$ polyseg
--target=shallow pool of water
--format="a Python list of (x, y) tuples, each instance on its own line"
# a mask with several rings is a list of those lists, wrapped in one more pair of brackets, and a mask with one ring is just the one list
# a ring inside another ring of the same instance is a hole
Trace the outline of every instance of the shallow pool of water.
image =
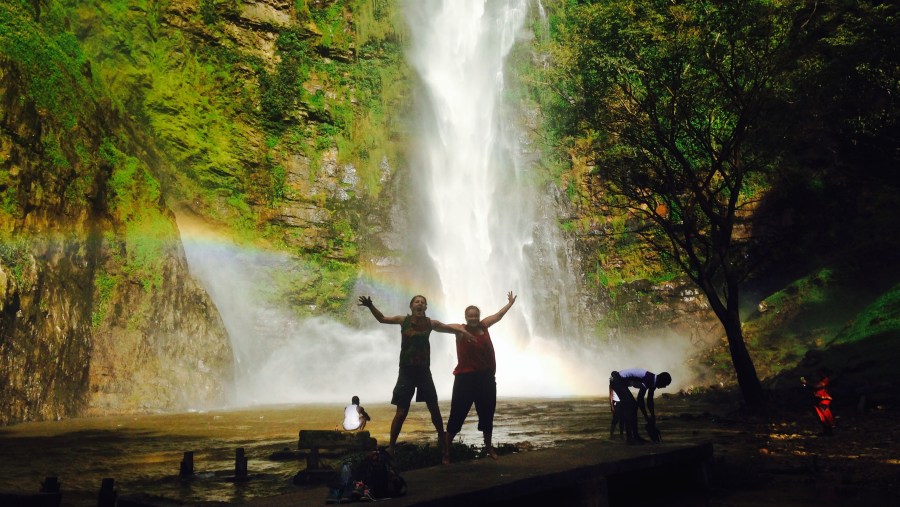
[[(342, 419), (343, 405), (309, 405), (269, 406), (236, 410), (170, 414), (104, 417), (21, 424), (0, 428), (0, 491), (37, 492), (44, 477), (57, 476), (62, 486), (64, 505), (95, 505), (102, 478), (113, 478), (120, 495), (143, 492), (184, 501), (237, 501), (296, 490), (291, 478), (306, 465), (302, 460), (273, 461), (271, 454), (285, 448), (295, 450), (299, 429), (335, 429)], [(494, 444), (528, 443), (535, 448), (549, 447), (564, 442), (596, 438), (605, 434), (610, 418), (605, 399), (500, 399), (495, 418)], [(414, 404), (400, 436), (400, 442), (436, 443), (436, 434), (424, 404)], [(367, 428), (380, 445), (387, 444), (394, 407), (388, 404), (364, 404), (372, 419)], [(244, 448), (251, 481), (236, 484), (226, 480), (233, 474), (236, 448)], [(477, 430), (477, 417), (472, 409), (457, 441), (481, 446), (483, 437)], [(185, 451), (193, 451), (195, 476), (190, 481), (178, 478), (179, 467)], [(445, 424), (449, 411), (449, 403), (441, 403)]]

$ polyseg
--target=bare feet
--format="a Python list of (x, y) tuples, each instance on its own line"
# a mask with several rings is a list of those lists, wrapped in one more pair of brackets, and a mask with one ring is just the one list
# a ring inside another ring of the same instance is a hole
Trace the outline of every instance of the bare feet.
[(496, 451), (493, 447), (489, 447), (487, 452), (488, 456), (492, 459), (494, 460), (498, 460), (498, 455)]

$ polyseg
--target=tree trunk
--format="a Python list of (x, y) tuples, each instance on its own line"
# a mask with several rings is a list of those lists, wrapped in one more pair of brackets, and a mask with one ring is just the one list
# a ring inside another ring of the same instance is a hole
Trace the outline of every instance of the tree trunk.
[(738, 313), (730, 310), (723, 316), (719, 316), (724, 326), (729, 346), (730, 353), (740, 389), (747, 406), (752, 409), (761, 408), (765, 400), (765, 394), (757, 375), (756, 370), (745, 344)]
[(765, 401), (765, 394), (757, 375), (756, 370), (745, 344), (738, 309), (738, 290), (736, 282), (728, 285), (728, 305), (726, 306), (720, 298), (711, 283), (707, 280), (700, 280), (699, 284), (706, 296), (710, 306), (724, 327), (734, 368), (736, 373), (738, 384), (745, 402), (751, 410), (761, 409)]

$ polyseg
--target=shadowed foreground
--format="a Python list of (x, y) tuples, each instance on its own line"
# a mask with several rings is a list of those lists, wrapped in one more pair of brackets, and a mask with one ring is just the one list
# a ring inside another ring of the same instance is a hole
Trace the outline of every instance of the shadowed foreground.
[[(405, 496), (387, 501), (392, 506), (446, 507), (455, 506), (569, 505), (597, 506), (633, 504), (621, 486), (648, 480), (658, 488), (655, 492), (644, 488), (643, 500), (678, 499), (685, 505), (701, 505), (706, 496), (709, 467), (713, 453), (712, 444), (689, 445), (673, 444), (635, 446), (613, 445), (599, 440), (549, 449), (507, 455), (498, 460), (482, 459), (420, 469), (403, 473), (410, 488)], [(232, 505), (273, 506), (323, 505), (328, 491), (324, 486)], [(173, 505), (167, 502), (158, 503), (138, 495), (120, 498), (118, 507), (144, 507)]]

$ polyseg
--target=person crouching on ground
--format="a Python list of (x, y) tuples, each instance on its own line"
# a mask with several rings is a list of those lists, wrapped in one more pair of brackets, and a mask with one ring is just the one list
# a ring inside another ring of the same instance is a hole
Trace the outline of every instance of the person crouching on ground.
[(359, 396), (352, 396), (351, 404), (345, 407), (343, 426), (344, 430), (349, 431), (361, 431), (365, 429), (367, 421), (371, 420), (370, 416), (366, 413), (365, 409), (360, 404)]

